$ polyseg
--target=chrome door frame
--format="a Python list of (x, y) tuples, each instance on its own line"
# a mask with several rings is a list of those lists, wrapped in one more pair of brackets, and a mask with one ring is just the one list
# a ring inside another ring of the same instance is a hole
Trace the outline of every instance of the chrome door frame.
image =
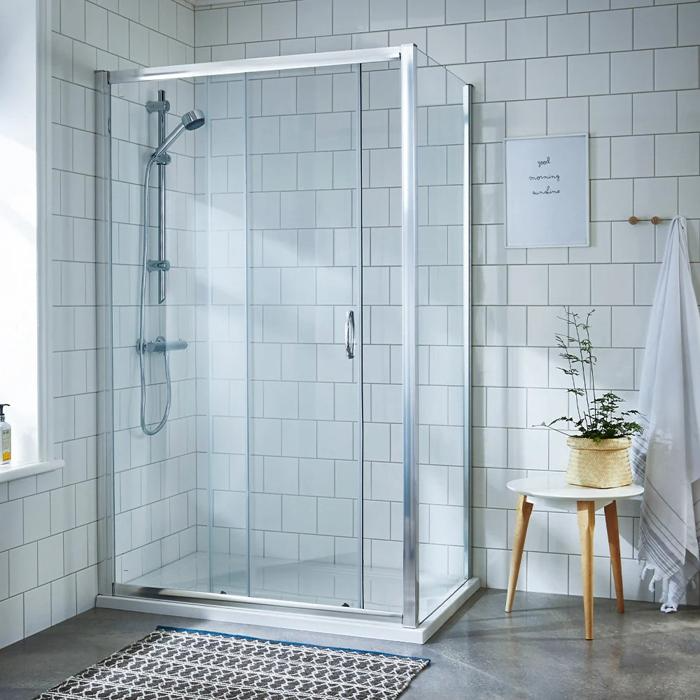
[[(416, 87), (417, 49), (413, 43), (399, 46), (270, 57), (158, 67), (96, 72), (98, 116), (97, 181), (98, 224), (102, 222), (104, 235), (98, 243), (105, 254), (102, 258), (101, 296), (98, 302), (105, 311), (101, 326), (100, 342), (102, 366), (99, 378), (104, 427), (99, 472), (104, 482), (98, 500), (98, 516), (103, 526), (99, 538), (102, 549), (99, 558), (102, 563), (99, 590), (102, 595), (112, 595), (117, 584), (114, 579), (113, 502), (113, 450), (109, 425), (113, 427), (112, 400), (111, 304), (109, 276), (112, 229), (111, 214), (111, 129), (110, 106), (112, 85), (117, 84), (312, 68), (384, 62), (400, 59), (401, 100), (402, 196), (402, 228), (403, 402), (403, 572), (403, 604), (402, 625), (409, 627), (418, 627), (419, 578), (418, 559), (419, 526), (418, 519), (418, 416), (417, 393), (417, 278)], [(466, 86), (464, 94), (465, 160), (464, 165), (464, 255), (465, 435), (464, 439), (465, 489), (465, 577), (471, 576), (470, 495), (471, 336), (470, 332), (471, 316), (470, 196), (471, 188), (471, 86)], [(360, 472), (364, 464), (360, 454)]]

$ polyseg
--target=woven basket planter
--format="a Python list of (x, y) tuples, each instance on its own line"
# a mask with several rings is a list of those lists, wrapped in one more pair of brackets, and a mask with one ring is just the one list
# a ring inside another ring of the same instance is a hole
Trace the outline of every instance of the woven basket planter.
[(629, 454), (631, 442), (630, 437), (606, 439), (597, 441), (587, 438), (569, 437), (566, 442), (570, 449), (569, 456), (569, 461), (566, 477), (568, 484), (598, 488), (608, 488), (624, 486), (632, 483), (632, 476)]

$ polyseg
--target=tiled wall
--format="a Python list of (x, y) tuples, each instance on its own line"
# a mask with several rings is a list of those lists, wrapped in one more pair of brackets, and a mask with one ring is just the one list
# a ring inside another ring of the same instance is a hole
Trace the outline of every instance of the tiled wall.
[(180, 63), (192, 60), (194, 32), (193, 7), (173, 0), (119, 2), (114, 0), (53, 0), (51, 4), (52, 23), (52, 86), (53, 208), (50, 226), (54, 308), (53, 369), (55, 396), (51, 409), (54, 444), (52, 454), (65, 458), (65, 470), (0, 485), (0, 647), (92, 607), (97, 589), (97, 538), (96, 421), (97, 356), (95, 264), (95, 113), (94, 70), (151, 64)]
[[(635, 401), (646, 321), (665, 232), (644, 223), (632, 228), (625, 221), (630, 214), (670, 216), (677, 211), (688, 216), (692, 260), (700, 262), (700, 192), (698, 47), (700, 3), (635, 0), (290, 0), (197, 10), (176, 0), (53, 0), (53, 250), (56, 397), (52, 409), (57, 454), (67, 459), (64, 472), (0, 485), (0, 617), (10, 623), (3, 626), (0, 643), (9, 643), (91, 606), (96, 589), (95, 441), (96, 369), (94, 214), (94, 69), (156, 64), (393, 44), (412, 41), (476, 88), (474, 200), (475, 307), (474, 534), (476, 573), (492, 587), (505, 586), (513, 503), (504, 482), (532, 470), (563, 469), (566, 456), (560, 440), (529, 426), (563, 407), (551, 344), (559, 305), (596, 306), (594, 336), (599, 346), (601, 381)], [(591, 133), (591, 247), (582, 249), (506, 251), (503, 246), (501, 145), (504, 136), (587, 132)], [(578, 592), (576, 525), (571, 515), (535, 512), (532, 519), (521, 585), (533, 591)], [(637, 524), (633, 505), (621, 517), (626, 595), (648, 598), (634, 559)], [(597, 595), (610, 594), (610, 579), (602, 526), (598, 525)]]
[[(599, 349), (599, 381), (635, 403), (647, 318), (666, 230), (644, 223), (632, 228), (625, 220), (631, 215), (669, 217), (678, 211), (688, 217), (692, 260), (700, 262), (700, 194), (698, 38), (700, 34), (700, 3), (641, 0), (286, 0), (197, 10), (195, 14), (195, 52), (197, 61), (396, 44), (411, 41), (475, 87), (473, 248), (474, 258), (474, 521), (475, 571), (490, 587), (506, 587), (514, 498), (505, 488), (506, 481), (531, 473), (565, 468), (566, 450), (558, 436), (530, 427), (545, 418), (562, 413), (566, 402), (552, 345), (561, 304), (596, 308), (593, 335)], [(503, 245), (502, 141), (503, 137), (588, 132), (591, 136), (591, 247), (577, 249), (506, 250)], [(576, 593), (579, 589), (576, 517), (565, 514), (534, 512), (519, 585), (530, 590)], [(637, 506), (627, 504), (620, 521), (626, 596), (645, 599), (651, 595), (639, 581), (635, 544), (638, 533)], [(603, 525), (598, 522), (596, 595), (610, 596), (610, 576)]]

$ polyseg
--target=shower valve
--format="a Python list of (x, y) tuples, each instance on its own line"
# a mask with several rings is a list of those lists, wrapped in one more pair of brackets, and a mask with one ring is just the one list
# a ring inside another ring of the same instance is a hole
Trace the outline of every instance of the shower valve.
[(147, 268), (149, 272), (158, 271), (166, 272), (170, 270), (171, 266), (170, 262), (164, 259), (162, 260), (148, 260), (147, 264)]

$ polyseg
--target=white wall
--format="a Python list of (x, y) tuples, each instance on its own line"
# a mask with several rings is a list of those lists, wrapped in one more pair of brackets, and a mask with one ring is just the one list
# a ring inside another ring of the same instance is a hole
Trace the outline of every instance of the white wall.
[(2, 338), (0, 345), (0, 402), (12, 404), (7, 411), (7, 419), (12, 425), (13, 464), (35, 459), (38, 455), (37, 331), (37, 123), (35, 118), (37, 97), (37, 11), (35, 2), (26, 2), (17, 7), (10, 3), (0, 4), (0, 115), (0, 159), (4, 165), (0, 170), (0, 320)]
[[(51, 99), (53, 192), (49, 234), (53, 284), (52, 297), (54, 398), (51, 407), (53, 439), (52, 453), (66, 460), (66, 468), (60, 472), (0, 484), (0, 647), (13, 642), (92, 607), (97, 590), (97, 496), (96, 357), (97, 353), (95, 267), (95, 111), (94, 70), (128, 66), (186, 62), (193, 59), (193, 11), (191, 5), (170, 0), (120, 3), (116, 0), (55, 0), (50, 3), (52, 14), (52, 92)], [(8, 114), (17, 114), (29, 124), (30, 107), (7, 110), (1, 105), (4, 125)], [(20, 50), (3, 41), (3, 51), (16, 67)], [(17, 171), (17, 158), (3, 172), (25, 187)], [(11, 309), (18, 300), (6, 290), (2, 305)], [(0, 87), (7, 76), (17, 74), (0, 70)], [(15, 333), (17, 328), (7, 325), (8, 332)], [(0, 385), (6, 374), (0, 369)], [(13, 17), (19, 4), (13, 2)], [(27, 258), (27, 270), (33, 263)]]
[[(513, 502), (504, 481), (526, 473), (565, 467), (565, 453), (559, 440), (529, 427), (563, 400), (551, 355), (553, 319), (562, 303), (597, 307), (595, 335), (605, 383), (635, 400), (646, 320), (665, 231), (643, 224), (633, 228), (624, 222), (630, 214), (669, 216), (678, 210), (688, 216), (692, 260), (700, 263), (700, 192), (698, 47), (700, 4), (633, 0), (357, 0), (295, 0), (197, 11), (176, 0), (119, 3), (115, 0), (55, 0), (53, 10), (54, 215), (51, 227), (54, 291), (56, 397), (53, 403), (54, 453), (67, 459), (65, 472), (0, 485), (0, 642), (5, 645), (92, 606), (96, 587), (95, 293), (94, 284), (94, 69), (203, 60), (414, 42), (476, 86), (474, 223), (475, 281), (475, 449), (474, 453), (476, 573), (491, 587), (505, 587)], [(511, 136), (584, 131), (591, 133), (592, 245), (586, 249), (507, 251), (503, 248), (501, 138)], [(574, 520), (567, 515), (534, 513), (520, 585), (531, 590), (578, 593), (578, 546)], [(637, 523), (633, 509), (625, 509), (620, 523), (627, 597), (648, 597), (634, 560)], [(599, 526), (597, 595), (610, 595), (610, 578), (603, 533)]]
[[(599, 347), (599, 381), (635, 403), (647, 319), (666, 228), (626, 224), (629, 215), (670, 217), (678, 211), (688, 216), (692, 260), (700, 263), (700, 193), (698, 41), (700, 36), (700, 3), (641, 0), (287, 0), (239, 4), (195, 11), (195, 50), (198, 61), (397, 44), (410, 41), (475, 86), (474, 193), (474, 506), (475, 571), (489, 587), (506, 587), (514, 498), (505, 488), (506, 481), (529, 473), (565, 469), (566, 449), (558, 437), (530, 426), (565, 410), (566, 395), (560, 387), (553, 337), (562, 303), (596, 308), (593, 336)], [(591, 246), (583, 249), (507, 250), (503, 247), (502, 146), (503, 137), (583, 132), (591, 135)], [(579, 593), (578, 540), (574, 516), (534, 512), (519, 584), (528, 590)], [(639, 581), (635, 545), (638, 534), (637, 507), (625, 505), (620, 520), (626, 596), (645, 599), (651, 595)], [(596, 595), (612, 594), (604, 530), (600, 521), (595, 547), (598, 555)]]

